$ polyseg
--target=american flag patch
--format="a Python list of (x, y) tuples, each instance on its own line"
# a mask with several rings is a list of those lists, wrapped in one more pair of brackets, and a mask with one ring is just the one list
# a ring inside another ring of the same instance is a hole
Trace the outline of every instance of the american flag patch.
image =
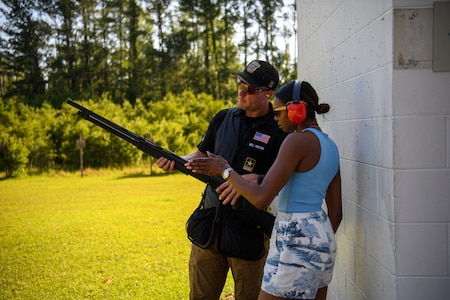
[(253, 139), (260, 142), (267, 144), (270, 138), (270, 136), (269, 135), (258, 132), (256, 132)]

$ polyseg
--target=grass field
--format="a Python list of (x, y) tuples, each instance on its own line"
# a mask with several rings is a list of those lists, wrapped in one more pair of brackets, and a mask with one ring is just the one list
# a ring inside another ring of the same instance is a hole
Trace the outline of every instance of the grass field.
[[(186, 237), (185, 222), (200, 200), (204, 184), (183, 174), (145, 176), (138, 172), (124, 171), (89, 171), (81, 178), (80, 174), (58, 174), (0, 181), (0, 299), (189, 299), (188, 265), (190, 244)], [(233, 285), (230, 275), (222, 295), (231, 294)]]

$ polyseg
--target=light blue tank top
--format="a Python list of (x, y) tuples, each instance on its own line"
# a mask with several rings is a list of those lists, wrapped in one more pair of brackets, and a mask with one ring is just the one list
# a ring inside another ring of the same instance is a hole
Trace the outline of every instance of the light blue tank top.
[(314, 168), (305, 172), (295, 172), (291, 177), (283, 188), (279, 191), (278, 208), (279, 211), (288, 212), (311, 212), (321, 210), (322, 203), (325, 196), (329, 184), (336, 174), (339, 167), (339, 154), (336, 144), (326, 134), (319, 130), (311, 128), (307, 128), (302, 131), (308, 130), (315, 134), (319, 140), (321, 149), (321, 154), (318, 162)]

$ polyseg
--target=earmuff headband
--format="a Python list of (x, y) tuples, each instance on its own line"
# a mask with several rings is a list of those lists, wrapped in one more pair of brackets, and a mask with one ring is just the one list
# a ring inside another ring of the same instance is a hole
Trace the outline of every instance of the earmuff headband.
[(294, 82), (293, 93), (293, 103), (299, 103), (300, 101), (300, 97), (301, 87), (302, 81), (297, 80)]
[(306, 102), (300, 100), (301, 91), (301, 87), (302, 81), (297, 81), (297, 79), (294, 83), (292, 101), (287, 103), (288, 117), (291, 122), (295, 124), (298, 124), (304, 121), (307, 115), (307, 106)]

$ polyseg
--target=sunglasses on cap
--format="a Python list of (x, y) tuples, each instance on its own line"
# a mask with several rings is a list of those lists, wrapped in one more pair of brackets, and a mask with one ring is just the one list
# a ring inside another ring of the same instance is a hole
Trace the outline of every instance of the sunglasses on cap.
[(270, 90), (269, 89), (261, 87), (255, 87), (243, 82), (240, 77), (237, 80), (237, 82), (238, 90), (242, 90), (245, 94), (250, 94), (248, 95), (260, 93), (266, 91)]

